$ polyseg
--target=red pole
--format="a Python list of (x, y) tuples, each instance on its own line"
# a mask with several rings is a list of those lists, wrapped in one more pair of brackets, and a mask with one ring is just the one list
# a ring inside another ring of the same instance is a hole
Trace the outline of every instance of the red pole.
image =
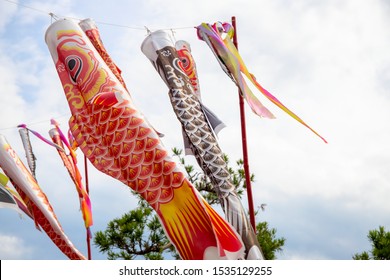
[[(88, 161), (87, 163), (87, 158), (84, 154), (84, 159), (85, 175), (85, 179), (86, 191), (89, 196), (89, 188), (88, 171), (88, 165), (87, 167)], [(87, 229), (87, 238), (86, 236), (87, 241), (88, 255), (88, 260), (91, 260), (92, 258), (91, 250), (90, 239), (92, 238), (89, 226)]]
[(85, 174), (85, 179), (86, 191), (89, 195), (89, 187), (88, 172), (88, 165), (87, 158), (84, 154), (84, 158)]
[[(248, 203), (250, 219), (251, 224), (256, 234), (256, 228), (255, 213), (254, 209), (252, 189), (251, 182), (249, 167), (248, 158), (248, 151), (247, 144), (246, 129), (245, 112), (244, 103), (244, 99), (241, 93), (240, 89), (238, 89), (241, 124), (242, 145), (243, 153), (243, 157), (245, 176), (246, 185), (247, 189)], [(238, 49), (236, 19), (234, 15), (232, 18), (232, 25), (234, 29), (233, 42), (236, 48)]]

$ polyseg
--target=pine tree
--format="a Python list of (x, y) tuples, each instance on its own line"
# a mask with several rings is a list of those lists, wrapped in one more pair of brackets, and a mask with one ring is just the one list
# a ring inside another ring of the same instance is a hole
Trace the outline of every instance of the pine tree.
[[(167, 238), (159, 221), (157, 216), (147, 203), (140, 197), (138, 206), (121, 217), (113, 220), (109, 222), (105, 231), (97, 231), (94, 237), (94, 244), (99, 248), (100, 252), (106, 253), (109, 260), (119, 259), (123, 259), (127, 260), (141, 258), (151, 260), (157, 260), (167, 258), (180, 259), (174, 248)], [(201, 172), (196, 170), (193, 165), (187, 163), (182, 155), (182, 151), (178, 149), (173, 149), (173, 152), (185, 169), (187, 177), (195, 187), (203, 196), (210, 205), (214, 205), (219, 204), (219, 200), (213, 189), (212, 185), (207, 177)], [(276, 253), (281, 252), (286, 238), (276, 238), (276, 229), (272, 228), (270, 230), (267, 222), (261, 222), (256, 225), (258, 239), (266, 259), (276, 259)], [(246, 188), (245, 183), (245, 176), (242, 160), (238, 160), (236, 169), (229, 167), (229, 171), (233, 182), (240, 197)], [(229, 159), (225, 154), (225, 160), (229, 165)], [(251, 173), (251, 181), (254, 181), (254, 175)], [(264, 210), (264, 203), (260, 206)]]
[(370, 230), (367, 237), (371, 244), (372, 248), (370, 252), (365, 251), (359, 254), (357, 252), (353, 257), (354, 260), (390, 260), (390, 232), (385, 230), (385, 226), (379, 226), (379, 230)]

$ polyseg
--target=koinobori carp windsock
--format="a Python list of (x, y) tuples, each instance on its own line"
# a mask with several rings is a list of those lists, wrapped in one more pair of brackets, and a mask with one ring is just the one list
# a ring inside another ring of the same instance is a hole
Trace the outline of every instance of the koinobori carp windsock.
[(175, 162), (163, 145), (155, 130), (150, 126), (143, 115), (135, 106), (128, 92), (106, 64), (86, 35), (76, 22), (69, 20), (59, 20), (51, 25), (46, 33), (46, 41), (62, 84), (72, 115), (69, 121), (70, 129), (78, 145), (89, 160), (97, 169), (124, 183), (143, 197), (156, 212), (168, 237), (183, 259), (216, 259), (225, 258), (234, 259), (242, 257), (243, 253), (242, 241), (234, 229), (207, 204), (185, 176), (183, 170)]
[[(215, 135), (217, 135), (219, 131), (225, 127), (225, 125), (209, 108), (205, 106), (201, 99), (200, 85), (195, 61), (191, 53), (191, 48), (189, 43), (183, 40), (175, 41), (175, 48), (180, 59), (180, 65), (182, 69), (188, 77), (190, 81), (193, 88), (193, 92), (199, 101), (202, 110)], [(188, 155), (193, 154), (187, 135), (183, 129), (183, 137), (185, 149), (185, 154)]]
[(197, 27), (197, 32), (199, 39), (204, 41), (209, 46), (224, 72), (230, 77), (240, 90), (241, 93), (254, 113), (261, 117), (270, 118), (275, 118), (273, 114), (267, 109), (253, 93), (246, 82), (242, 74), (244, 74), (253, 85), (269, 100), (293, 118), (309, 129), (326, 143), (327, 141), (280, 101), (273, 95), (259, 84), (254, 75), (249, 72), (244, 62), (232, 40), (235, 31), (230, 23), (223, 23), (217, 22), (213, 24), (203, 23)]
[(227, 220), (233, 225), (242, 238), (246, 249), (246, 259), (264, 259), (255, 233), (249, 222), (248, 218), (231, 180), (227, 165), (214, 133), (200, 102), (191, 83), (190, 79), (184, 71), (180, 57), (176, 49), (172, 38), (169, 33), (161, 30), (149, 34), (142, 44), (141, 50), (151, 62), (166, 84), (169, 89), (169, 97), (174, 111), (181, 124), (184, 134), (199, 165), (210, 179), (219, 198)]
[(79, 22), (79, 24), (81, 28), (87, 36), (94, 47), (99, 54), (107, 65), (111, 71), (120, 82), (125, 89), (126, 85), (121, 75), (121, 71), (120, 69), (115, 63), (111, 57), (106, 50), (106, 49), (101, 39), (99, 31), (95, 23), (92, 19), (87, 18)]
[(26, 159), (30, 170), (33, 177), (36, 179), (36, 158), (33, 152), (28, 129), (25, 127), (21, 127), (19, 128), (19, 132), (25, 151), (26, 155)]
[(56, 216), (50, 203), (45, 194), (41, 189), (34, 178), (22, 162), (17, 154), (12, 148), (3, 135), (0, 135), (0, 166), (8, 177), (15, 188), (25, 203), (35, 222), (37, 227), (37, 229), (42, 228), (57, 247), (70, 259), (79, 260), (85, 259), (85, 257), (78, 251), (65, 234)]
[(17, 192), (11, 188), (7, 185), (9, 179), (7, 176), (0, 172), (0, 208), (10, 208), (16, 210), (20, 215), (23, 213), (27, 215), (29, 217), (33, 219), (32, 215), (28, 209), (25, 203)]
[[(75, 153), (68, 142), (65, 138), (60, 129), (59, 125), (56, 121), (52, 120), (52, 124), (56, 126), (49, 131), (50, 137), (56, 145), (63, 149), (56, 148), (59, 155), (71, 178), (75, 185), (79, 196), (80, 206), (85, 226), (87, 230), (88, 237), (91, 238), (90, 230), (89, 229), (93, 223), (91, 202), (87, 191), (82, 182), (81, 173), (78, 168), (77, 163), (77, 157)], [(64, 142), (70, 153), (69, 155), (65, 153), (64, 146)]]

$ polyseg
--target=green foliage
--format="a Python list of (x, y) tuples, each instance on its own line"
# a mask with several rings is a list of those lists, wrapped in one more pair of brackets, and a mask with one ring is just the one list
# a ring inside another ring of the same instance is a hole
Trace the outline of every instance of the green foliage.
[[(130, 211), (122, 216), (109, 222), (105, 231), (97, 231), (94, 237), (94, 243), (102, 253), (107, 253), (108, 259), (112, 260), (117, 259), (123, 259), (128, 260), (138, 258), (142, 258), (150, 260), (157, 260), (164, 259), (164, 256), (169, 255), (176, 259), (180, 259), (174, 248), (167, 238), (159, 221), (157, 216), (149, 205), (140, 196), (139, 204), (137, 208)], [(187, 164), (182, 154), (182, 150), (177, 149), (173, 149), (174, 154), (185, 169), (187, 177), (201, 193), (209, 204), (219, 204), (219, 200), (207, 176), (196, 170), (192, 165)], [(276, 239), (276, 228), (269, 229), (267, 221), (257, 224), (257, 234), (259, 242), (266, 259), (276, 259), (275, 252), (281, 252), (285, 242), (285, 238)], [(238, 160), (236, 169), (229, 167), (229, 171), (234, 185), (239, 196), (243, 194), (245, 187), (245, 175), (242, 160)], [(225, 155), (225, 160), (229, 165), (229, 158)], [(254, 175), (251, 175), (251, 180), (254, 181)], [(138, 196), (135, 192), (132, 193)]]
[(353, 257), (354, 260), (370, 260), (370, 257), (368, 252), (365, 251), (359, 254), (357, 252)]
[(372, 248), (370, 252), (365, 251), (359, 254), (357, 252), (353, 257), (354, 260), (390, 260), (390, 232), (385, 230), (384, 226), (379, 226), (379, 230), (370, 230), (367, 237), (371, 244)]
[(277, 230), (275, 228), (269, 229), (268, 224), (267, 222), (261, 222), (256, 225), (257, 234), (257, 238), (264, 255), (265, 260), (272, 260), (276, 259), (276, 254), (277, 252), (281, 252), (285, 242), (285, 238), (276, 238), (276, 234)]
[(157, 216), (153, 213), (151, 208), (141, 205), (138, 207), (123, 215), (121, 218), (110, 221), (105, 232), (98, 231), (94, 237), (94, 241), (98, 246), (101, 252), (107, 253), (109, 259), (123, 259), (128, 260), (136, 258), (138, 256), (144, 256), (145, 259), (163, 259), (162, 253), (169, 243), (164, 233)]

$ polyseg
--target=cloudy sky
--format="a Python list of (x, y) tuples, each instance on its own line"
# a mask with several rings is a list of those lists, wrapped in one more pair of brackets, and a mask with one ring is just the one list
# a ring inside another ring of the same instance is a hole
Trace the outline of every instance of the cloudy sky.
[[(84, 1), (66, 0), (44, 1), (0, 0), (0, 117), (0, 134), (4, 135), (24, 161), (24, 152), (16, 126), (22, 123), (45, 135), (50, 128), (50, 118), (56, 118), (65, 132), (70, 114), (62, 88), (44, 39), (45, 32), (52, 21), (48, 13), (77, 19), (92, 18), (97, 22), (105, 46), (122, 70), (124, 78), (137, 106), (157, 129), (165, 134), (163, 141), (167, 148), (182, 147), (180, 126), (169, 103), (166, 86), (139, 48), (147, 33), (145, 27), (153, 31), (159, 29), (173, 30), (174, 38), (188, 40), (197, 64), (203, 101), (228, 125), (219, 135), (221, 149), (234, 161), (242, 157), (237, 88), (221, 69), (207, 45), (198, 39), (194, 27), (203, 22), (230, 21), (232, 16), (236, 16), (240, 52), (249, 69), (260, 83), (329, 141), (326, 145), (315, 135), (256, 93), (261, 100), (278, 118), (274, 120), (259, 119), (246, 105), (246, 113), (250, 168), (257, 178), (253, 186), (255, 207), (266, 202), (266, 210), (258, 214), (257, 221), (266, 221), (277, 230), (277, 236), (286, 238), (286, 244), (278, 259), (349, 259), (355, 253), (370, 249), (366, 234), (381, 225), (390, 231), (390, 133), (388, 123), (390, 119), (390, 35), (389, 2), (384, 0), (359, 0), (341, 1), (301, 0), (295, 1), (275, 0), (211, 1), (207, 0), (187, 1), (168, 0), (124, 1)], [(87, 256), (85, 233), (74, 187), (56, 152), (37, 138), (31, 138), (37, 160), (37, 177), (41, 187), (47, 195), (66, 233), (75, 245)], [(0, 208), (0, 259), (66, 259), (45, 234), (36, 230), (32, 221), (26, 217), (21, 219), (14, 210)], [(127, 187), (100, 173), (89, 164), (90, 191), (94, 215), (92, 231), (103, 230), (108, 222), (136, 206), (136, 201)], [(93, 245), (92, 253), (93, 259), (106, 259)]]

